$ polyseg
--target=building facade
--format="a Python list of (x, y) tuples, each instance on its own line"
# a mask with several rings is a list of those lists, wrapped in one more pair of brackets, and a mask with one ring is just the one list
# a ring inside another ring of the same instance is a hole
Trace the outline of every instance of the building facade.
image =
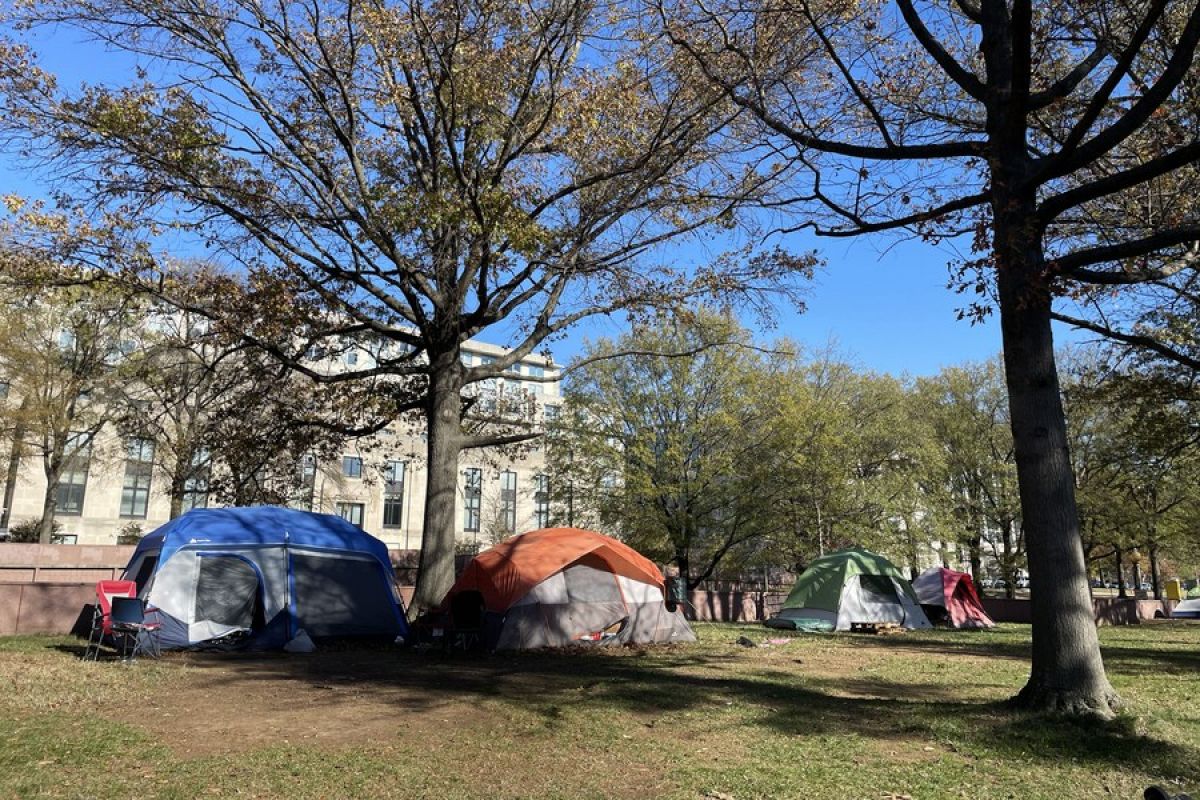
[[(398, 423), (374, 435), (348, 441), (339, 457), (320, 459), (306, 454), (298, 465), (300, 488), (292, 505), (341, 516), (396, 549), (417, 549), (421, 547), (426, 486), (424, 433)], [(169, 520), (172, 506), (165, 479), (155, 467), (157, 441), (139, 436), (123, 436), (114, 425), (106, 425), (83, 446), (76, 447), (57, 484), (55, 520), (61, 527), (61, 541), (66, 544), (114, 544), (123, 533), (128, 538), (149, 532)], [(552, 524), (544, 448), (535, 440), (519, 447), (463, 451), (460, 462), (456, 507), (459, 543), (468, 549), (483, 548), (507, 536)], [(475, 398), (476, 417), (508, 416), (537, 431), (556, 413), (560, 399), (557, 366), (547, 357), (530, 355), (505, 372), (503, 376), (468, 387)], [(13, 489), (10, 527), (41, 518), (47, 480), (39, 457), (21, 458)], [(464, 346), (463, 361), (469, 366), (487, 363), (506, 353), (502, 347), (471, 341)], [(202, 480), (185, 487), (183, 510), (214, 505)], [(351, 353), (342, 356), (350, 364), (361, 356)]]

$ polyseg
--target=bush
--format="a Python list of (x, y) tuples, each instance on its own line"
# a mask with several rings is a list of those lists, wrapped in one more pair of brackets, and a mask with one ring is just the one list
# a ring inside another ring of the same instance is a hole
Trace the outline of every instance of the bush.
[[(38, 543), (40, 532), (40, 519), (30, 518), (10, 527), (8, 534), (8, 541), (15, 543)], [(51, 543), (56, 544), (61, 544), (63, 540), (61, 532), (63, 527), (59, 521), (53, 520)]]
[(136, 522), (129, 522), (121, 528), (118, 533), (117, 540), (117, 545), (136, 545), (145, 534), (140, 524)]

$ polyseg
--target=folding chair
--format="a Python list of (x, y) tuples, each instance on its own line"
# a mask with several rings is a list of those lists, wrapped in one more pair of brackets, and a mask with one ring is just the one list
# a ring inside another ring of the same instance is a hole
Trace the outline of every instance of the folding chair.
[(468, 590), (456, 594), (451, 601), (450, 608), (451, 628), (444, 643), (447, 649), (460, 649), (465, 652), (482, 647), (483, 642), (482, 637), (485, 606), (482, 594), (478, 591)]
[(101, 580), (96, 585), (96, 598), (92, 626), (83, 658), (87, 660), (97, 660), (103, 638), (112, 635), (112, 602), (114, 598), (135, 598), (137, 593), (136, 582), (128, 580)]
[(158, 624), (145, 622), (145, 606), (142, 600), (135, 597), (114, 597), (112, 600), (111, 627), (114, 637), (119, 641), (122, 660), (128, 660), (143, 651), (156, 658), (160, 655), (157, 640)]

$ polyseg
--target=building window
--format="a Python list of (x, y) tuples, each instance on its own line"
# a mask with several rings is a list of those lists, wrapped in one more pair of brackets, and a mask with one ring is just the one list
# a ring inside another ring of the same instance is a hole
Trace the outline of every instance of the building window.
[(402, 526), (402, 516), (403, 500), (401, 495), (385, 495), (383, 505), (383, 527), (388, 528), (398, 528)]
[(344, 363), (348, 366), (354, 366), (358, 364), (358, 352), (352, 349), (346, 352), (344, 356)]
[(121, 517), (146, 518), (147, 510), (153, 466), (155, 442), (151, 439), (134, 437), (127, 440), (126, 466), (121, 500), (120, 513)]
[(469, 468), (464, 471), (464, 532), (479, 532), (480, 528), (482, 479), (482, 470), (477, 468)]
[(91, 436), (85, 433), (72, 433), (68, 439), (64, 449), (64, 462), (56, 488), (56, 512), (65, 515), (81, 515), (85, 498), (91, 447)]
[(207, 448), (199, 448), (193, 455), (190, 472), (184, 482), (182, 500), (182, 508), (184, 512), (197, 508), (208, 508), (208, 494), (211, 469), (211, 457)]
[(340, 502), (335, 504), (335, 510), (336, 514), (361, 529), (363, 522), (364, 504), (360, 503), (350, 503)]
[(534, 504), (535, 526), (540, 529), (548, 527), (550, 523), (550, 507), (549, 484), (548, 475), (540, 474), (535, 476), (535, 487)]
[(500, 521), (506, 533), (514, 533), (516, 528), (517, 484), (517, 474), (513, 471), (503, 471), (500, 476), (500, 494), (501, 514)]
[(361, 478), (362, 472), (362, 458), (354, 456), (345, 456), (343, 459), (342, 470), (344, 476), (352, 478)]
[(527, 365), (527, 372), (530, 377), (540, 378), (544, 378), (544, 368), (536, 365)]
[(391, 528), (400, 527), (402, 523), (402, 508), (407, 462), (396, 460), (389, 460), (385, 472), (383, 522), (383, 526)]
[(561, 412), (561, 407), (557, 405), (546, 405), (544, 408), (544, 415), (546, 423), (553, 423), (559, 419)]

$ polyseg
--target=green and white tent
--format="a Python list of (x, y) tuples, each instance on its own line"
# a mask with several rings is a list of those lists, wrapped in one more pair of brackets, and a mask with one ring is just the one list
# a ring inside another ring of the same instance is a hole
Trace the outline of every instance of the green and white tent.
[(852, 623), (895, 623), (907, 628), (930, 628), (931, 624), (924, 613), (909, 583), (892, 563), (882, 556), (864, 549), (845, 549), (828, 554), (816, 560), (798, 579), (778, 615), (766, 621), (768, 626), (781, 629), (818, 631), (849, 630)]

